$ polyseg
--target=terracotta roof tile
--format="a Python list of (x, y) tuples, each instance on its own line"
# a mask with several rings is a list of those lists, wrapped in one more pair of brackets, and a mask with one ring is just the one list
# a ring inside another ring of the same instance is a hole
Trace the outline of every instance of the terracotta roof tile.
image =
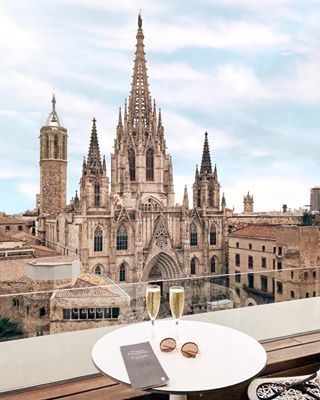
[(231, 237), (242, 237), (255, 238), (272, 239), (276, 240), (276, 232), (277, 226), (271, 225), (251, 225), (236, 231), (229, 235)]

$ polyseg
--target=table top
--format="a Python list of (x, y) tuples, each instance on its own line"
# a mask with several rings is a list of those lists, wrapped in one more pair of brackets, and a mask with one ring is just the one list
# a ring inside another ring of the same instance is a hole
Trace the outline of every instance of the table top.
[(191, 340), (199, 345), (200, 353), (194, 358), (185, 358), (178, 349), (170, 353), (161, 352), (159, 348), (160, 341), (164, 338), (169, 337), (175, 338), (175, 320), (161, 320), (155, 322), (156, 339), (150, 339), (151, 329), (151, 322), (147, 322), (124, 326), (105, 335), (94, 345), (92, 352), (92, 360), (99, 370), (118, 381), (130, 384), (127, 372), (120, 351), (120, 346), (142, 342), (149, 340), (154, 351), (170, 380), (165, 386), (154, 388), (156, 392), (186, 394), (186, 393), (210, 391), (226, 388), (246, 381), (259, 374), (266, 364), (267, 356), (263, 347), (253, 338), (237, 330), (210, 323), (191, 321), (180, 321), (179, 335), (181, 344)]

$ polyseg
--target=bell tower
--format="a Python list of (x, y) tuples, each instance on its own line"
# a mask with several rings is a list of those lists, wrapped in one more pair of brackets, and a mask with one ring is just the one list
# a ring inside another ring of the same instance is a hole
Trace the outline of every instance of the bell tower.
[(62, 125), (56, 111), (56, 102), (55, 95), (52, 96), (52, 109), (47, 119), (45, 124), (40, 131), (40, 216), (48, 215), (51, 216), (61, 213), (66, 207), (66, 184), (67, 162), (67, 131)]

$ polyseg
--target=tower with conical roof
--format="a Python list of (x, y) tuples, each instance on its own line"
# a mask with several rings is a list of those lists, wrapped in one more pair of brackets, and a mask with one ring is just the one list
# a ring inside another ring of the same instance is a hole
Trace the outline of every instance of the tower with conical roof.
[(136, 48), (131, 89), (128, 102), (125, 101), (123, 113), (119, 109), (119, 114), (114, 147), (114, 152), (111, 156), (111, 194), (121, 199), (126, 208), (134, 208), (138, 192), (140, 193), (142, 201), (152, 198), (161, 205), (166, 207), (174, 205), (174, 197), (172, 163), (171, 158), (166, 152), (166, 146), (161, 116), (161, 111), (157, 112), (156, 103), (152, 100), (149, 87), (144, 47), (144, 38), (141, 14), (138, 18), (138, 29), (136, 37)]
[(56, 99), (54, 94), (52, 100), (52, 109), (46, 120), (45, 124), (40, 131), (40, 215), (45, 216), (52, 216), (60, 213), (66, 208), (66, 185), (67, 163), (67, 130), (63, 127), (56, 110)]
[(193, 187), (193, 204), (194, 208), (208, 209), (217, 211), (220, 210), (220, 185), (218, 181), (218, 177), (216, 164), (213, 171), (212, 168), (209, 145), (208, 138), (208, 134), (209, 133), (205, 132), (205, 136), (203, 150), (200, 172), (196, 166), (195, 181)]
[(80, 180), (80, 204), (81, 212), (84, 213), (92, 211), (103, 211), (108, 207), (109, 203), (109, 192), (108, 194), (109, 184), (106, 171), (106, 162), (104, 156), (102, 161), (100, 151), (97, 132), (96, 119), (93, 117), (89, 148), (87, 158), (84, 158), (82, 170), (82, 176)]

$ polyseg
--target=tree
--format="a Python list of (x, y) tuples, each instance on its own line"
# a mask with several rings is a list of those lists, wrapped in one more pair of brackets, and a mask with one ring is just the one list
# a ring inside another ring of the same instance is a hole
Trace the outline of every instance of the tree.
[(4, 318), (0, 319), (0, 341), (3, 341), (15, 339), (22, 337), (23, 333), (20, 327), (17, 323), (13, 322), (12, 322), (7, 318)]

